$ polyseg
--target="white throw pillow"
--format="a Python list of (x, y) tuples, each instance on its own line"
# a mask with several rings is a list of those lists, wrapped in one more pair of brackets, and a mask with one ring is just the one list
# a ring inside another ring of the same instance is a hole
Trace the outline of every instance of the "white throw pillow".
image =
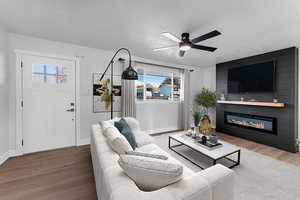
[(125, 120), (128, 124), (132, 131), (139, 130), (140, 130), (140, 126), (138, 120), (132, 117), (126, 117), (124, 118)]
[(107, 139), (108, 142), (110, 146), (114, 151), (120, 155), (133, 150), (131, 146), (125, 137), (121, 134), (117, 128), (113, 127), (109, 127), (104, 130), (104, 134), (106, 135)]
[(175, 164), (167, 160), (164, 160), (146, 157), (129, 155), (120, 155), (120, 159), (118, 161), (119, 164), (124, 171), (136, 184), (141, 190), (146, 191), (151, 191), (159, 189), (176, 182), (182, 178), (183, 170), (183, 166), (179, 165), (180, 164)]
[(102, 132), (106, 137), (105, 132), (105, 130), (109, 127), (113, 127), (114, 126), (113, 123), (112, 123), (109, 121), (100, 121), (99, 123), (101, 126)]
[(105, 133), (105, 129), (109, 127), (115, 127), (114, 124), (115, 121), (120, 121), (118, 120), (122, 119), (117, 117), (110, 120), (102, 121), (99, 122), (99, 123), (102, 129), (103, 134), (106, 136)]

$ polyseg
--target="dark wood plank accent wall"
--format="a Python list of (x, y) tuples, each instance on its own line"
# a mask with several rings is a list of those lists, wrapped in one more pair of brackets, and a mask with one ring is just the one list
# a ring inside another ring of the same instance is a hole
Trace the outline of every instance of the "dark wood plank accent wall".
[[(216, 78), (217, 98), (220, 99), (221, 93), (225, 94), (226, 100), (238, 100), (242, 97), (246, 100), (254, 99), (258, 101), (272, 102), (273, 98), (277, 98), (279, 102), (285, 103), (285, 107), (283, 108), (262, 107), (256, 106), (217, 104), (217, 108), (216, 127), (217, 131), (244, 138), (292, 152), (297, 152), (298, 150), (297, 140), (298, 136), (298, 49), (294, 47), (289, 48), (272, 52), (236, 60), (217, 64), (216, 69)], [(231, 68), (263, 62), (271, 60), (275, 60), (276, 64), (276, 91), (272, 93), (255, 93), (233, 94), (227, 94), (227, 79), (228, 69)], [(240, 127), (230, 125), (224, 123), (224, 111), (243, 113), (277, 118), (277, 135), (274, 135)]]

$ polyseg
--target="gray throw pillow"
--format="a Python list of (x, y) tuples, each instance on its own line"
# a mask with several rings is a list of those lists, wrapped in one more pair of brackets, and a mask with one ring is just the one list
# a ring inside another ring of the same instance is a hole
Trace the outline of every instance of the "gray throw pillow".
[(119, 130), (121, 134), (125, 136), (125, 138), (126, 138), (133, 149), (134, 151), (137, 146), (136, 140), (134, 135), (131, 129), (125, 119), (122, 118), (121, 120), (117, 121), (114, 123), (115, 127)]

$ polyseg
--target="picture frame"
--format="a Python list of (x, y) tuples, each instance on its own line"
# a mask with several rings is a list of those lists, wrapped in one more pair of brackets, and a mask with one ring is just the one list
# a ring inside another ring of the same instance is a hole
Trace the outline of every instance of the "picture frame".
[(111, 92), (112, 92), (114, 96), (113, 99), (113, 112), (121, 112), (122, 89), (121, 82), (121, 76), (119, 75), (114, 75), (113, 78), (114, 85), (111, 88), (111, 75), (107, 73), (101, 81), (100, 80), (102, 73), (93, 73), (93, 113), (99, 113), (110, 112), (111, 106), (110, 108)]

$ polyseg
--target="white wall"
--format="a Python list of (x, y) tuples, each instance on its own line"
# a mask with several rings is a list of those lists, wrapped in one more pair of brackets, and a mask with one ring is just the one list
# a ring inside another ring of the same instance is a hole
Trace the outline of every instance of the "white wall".
[[(216, 65), (212, 65), (214, 66), (210, 66), (199, 68), (195, 68), (195, 70), (192, 74), (191, 72), (191, 92), (192, 98), (199, 93), (200, 93), (201, 89), (204, 88), (210, 89), (212, 91), (216, 91)], [(210, 109), (209, 114), (210, 118), (211, 116), (212, 126), (215, 127), (216, 123), (216, 110), (214, 109)]]
[[(10, 33), (9, 38), (10, 73), (10, 114), (10, 125), (11, 129), (10, 136), (10, 145), (11, 149), (15, 149), (15, 140), (16, 130), (15, 126), (16, 118), (15, 113), (16, 79), (15, 72), (16, 66), (14, 49), (22, 50), (69, 57), (82, 56), (80, 64), (80, 137), (83, 142), (89, 140), (90, 128), (91, 124), (96, 123), (101, 120), (105, 120), (110, 118), (110, 113), (92, 113), (92, 72), (103, 72), (106, 66), (113, 54), (113, 52), (90, 48), (64, 43), (29, 37)], [(178, 109), (179, 105), (178, 103), (166, 102), (145, 102), (137, 104), (137, 117), (141, 123), (142, 129), (151, 133), (156, 132), (179, 129), (181, 123)], [(205, 69), (197, 69), (193, 74), (191, 79), (192, 85), (192, 94), (196, 94), (203, 87), (215, 88), (215, 83), (214, 76), (210, 75), (213, 71)], [(159, 62), (137, 57), (133, 59), (136, 59), (147, 62), (153, 62), (159, 64), (172, 65), (178, 67), (183, 67), (174, 64)], [(114, 65), (120, 65), (115, 67), (115, 74), (121, 74), (121, 63), (117, 62)], [(210, 83), (203, 83), (206, 81), (200, 80), (203, 78)]]
[(171, 102), (157, 101), (155, 100), (153, 101), (150, 100), (146, 102), (138, 102), (137, 105), (137, 119), (139, 119), (141, 128), (144, 131), (150, 134), (168, 131), (181, 129), (180, 114), (180, 103), (178, 102)]
[(9, 86), (8, 69), (9, 65), (8, 64), (8, 44), (7, 39), (8, 41), (8, 36), (7, 32), (3, 29), (0, 28), (0, 113), (1, 111), (0, 118), (0, 164), (6, 158), (4, 158), (9, 149), (9, 111), (8, 107), (9, 103)]

